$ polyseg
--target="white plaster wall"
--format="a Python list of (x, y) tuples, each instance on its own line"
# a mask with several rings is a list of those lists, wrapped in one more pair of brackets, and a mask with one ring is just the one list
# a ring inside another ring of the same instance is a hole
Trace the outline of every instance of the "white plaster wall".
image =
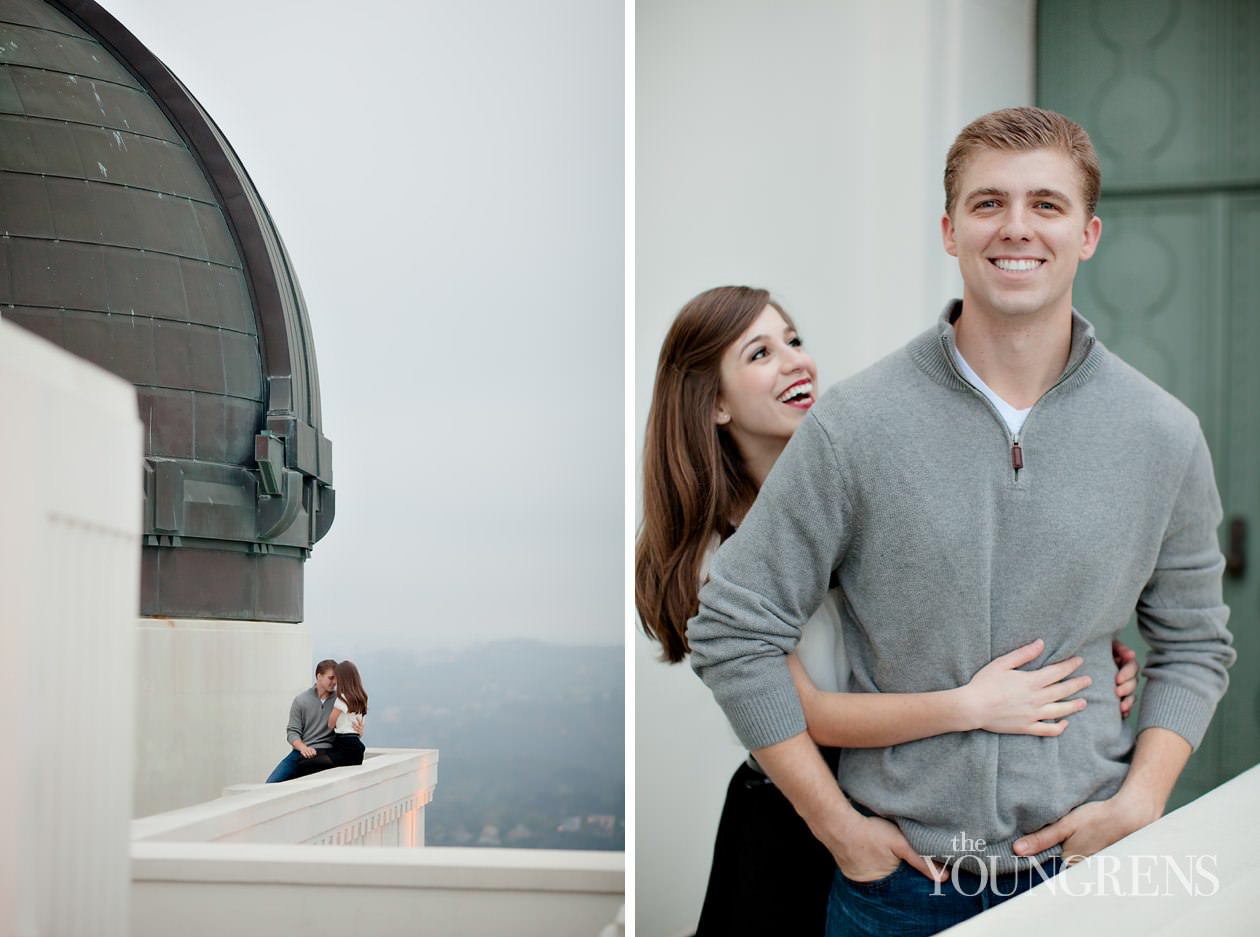
[(141, 504), (142, 433), (133, 386), (9, 323), (0, 320), (0, 493), (0, 660), (4, 660), (6, 757), (0, 760), (0, 934), (27, 937), (120, 937), (129, 933), (128, 825), (131, 799), (132, 708), (134, 693), (133, 623), (137, 611)]
[(311, 630), (304, 623), (140, 618), (137, 628), (138, 690), (136, 720), (134, 816), (141, 817), (217, 798), (227, 785), (262, 781), (291, 748), (285, 737), (291, 699), (314, 682)]
[[(635, 328), (636, 470), (660, 341), (679, 306), (702, 289), (733, 282), (768, 287), (795, 317), (826, 385), (880, 358), (932, 323), (948, 298), (961, 294), (956, 268), (939, 244), (943, 161), (951, 139), (970, 119), (995, 108), (1033, 102), (1034, 0), (891, 0), (879, 3), (778, 3), (765, 0), (640, 0), (636, 5)], [(635, 932), (643, 937), (665, 937), (690, 932), (698, 915), (725, 785), (743, 755), (718, 708), (688, 667), (658, 664), (651, 644), (639, 635), (635, 647)]]

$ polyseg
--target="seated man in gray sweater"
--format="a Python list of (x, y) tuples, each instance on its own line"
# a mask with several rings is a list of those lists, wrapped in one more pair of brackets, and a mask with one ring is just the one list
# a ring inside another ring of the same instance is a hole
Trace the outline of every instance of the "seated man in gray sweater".
[(325, 659), (316, 664), (314, 685), (296, 696), (292, 702), (286, 731), (287, 739), (292, 749), (277, 765), (265, 782), (276, 783), (292, 779), (301, 760), (313, 758), (322, 750), (331, 750), (334, 732), (329, 723), (329, 717), (333, 710), (336, 694), (335, 660)]
[[(1039, 880), (1027, 867), (1031, 857), (1057, 869), (1059, 857), (1088, 856), (1159, 817), (1181, 769), (1206, 730), (1233, 661), (1216, 536), (1221, 513), (1209, 454), (1196, 418), (1185, 406), (1106, 350), (1072, 306), (1073, 277), (1100, 240), (1098, 159), (1083, 129), (1060, 115), (1030, 107), (987, 114), (964, 129), (948, 153), (943, 245), (958, 260), (965, 291), (932, 328), (889, 357), (829, 390), (803, 421), (735, 535), (717, 552), (688, 633), (694, 663), (739, 735), (837, 860), (827, 933), (892, 933), (888, 914), (932, 934)], [(962, 685), (993, 657), (1042, 637), (1046, 651), (1032, 667), (1080, 654), (1094, 683), (1083, 693), (1089, 704), (1058, 737), (957, 733), (888, 748), (844, 751), (836, 783), (811, 742), (785, 658), (835, 575), (846, 598), (841, 613), (855, 692), (924, 692)], [(1136, 741), (1110, 697), (1111, 641), (1134, 610), (1149, 649)], [(944, 889), (928, 875), (944, 863), (955, 874), (983, 871), (984, 888)]]

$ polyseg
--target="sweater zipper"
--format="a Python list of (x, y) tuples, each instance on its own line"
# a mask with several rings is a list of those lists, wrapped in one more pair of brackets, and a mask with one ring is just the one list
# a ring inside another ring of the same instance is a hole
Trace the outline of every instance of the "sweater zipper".
[(1024, 467), (1024, 459), (1020, 439), (1034, 410), (1046, 396), (1074, 375), (1087, 359), (1091, 353), (1095, 342), (1095, 338), (1089, 338), (1085, 353), (1077, 363), (1039, 397), (1030, 409), (1019, 432), (1012, 435), (1011, 460), (1012, 468), (1015, 480), (1018, 481), (1019, 473)]
[[(1005, 422), (996, 408), (980, 390), (973, 385), (960, 373), (954, 360), (947, 340), (942, 336), (941, 346), (945, 357), (952, 370), (966, 386), (984, 402), (1004, 426)], [(1045, 396), (1069, 379), (1081, 366), (1092, 352), (1096, 339), (1091, 337), (1081, 358), (1074, 366), (1060, 377), (1034, 404), (1025, 418), (1025, 427), (1033, 411)], [(1025, 467), (1020, 439), (1023, 433), (1022, 428), (1019, 433), (1011, 434), (1011, 463), (1014, 476), (1018, 481), (1018, 474)]]

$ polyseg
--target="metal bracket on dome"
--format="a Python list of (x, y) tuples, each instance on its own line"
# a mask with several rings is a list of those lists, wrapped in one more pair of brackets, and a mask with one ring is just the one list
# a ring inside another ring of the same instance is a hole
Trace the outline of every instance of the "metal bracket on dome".
[(185, 526), (184, 507), (184, 473), (180, 464), (174, 461), (159, 461), (153, 464), (153, 530), (158, 533), (175, 534), (183, 532)]
[(254, 451), (259, 481), (257, 503), (258, 537), (264, 541), (279, 536), (297, 522), (300, 514), (306, 513), (309, 542), (317, 542), (330, 529), (335, 513), (335, 494), (331, 486), (331, 445), (318, 429), (290, 416), (269, 411), (267, 424), (269, 428), (256, 435)]
[(258, 539), (265, 541), (277, 536), (292, 526), (301, 508), (304, 483), (302, 473), (286, 468), (286, 439), (274, 432), (264, 431), (255, 436), (255, 459), (259, 474), (259, 485), (256, 509)]
[(318, 499), (317, 512), (315, 518), (314, 541), (317, 542), (323, 538), (330, 528), (335, 517), (335, 490), (331, 486), (319, 485), (316, 489)]
[(282, 489), (282, 475), (284, 468), (284, 441), (272, 432), (264, 432), (255, 436), (255, 459), (259, 469), (261, 494), (268, 496), (280, 495)]
[(280, 484), (281, 492), (276, 495), (260, 495), (257, 505), (258, 537), (262, 540), (270, 540), (287, 530), (297, 518), (302, 505), (303, 480), (300, 473), (290, 470), (284, 470), (280, 476)]

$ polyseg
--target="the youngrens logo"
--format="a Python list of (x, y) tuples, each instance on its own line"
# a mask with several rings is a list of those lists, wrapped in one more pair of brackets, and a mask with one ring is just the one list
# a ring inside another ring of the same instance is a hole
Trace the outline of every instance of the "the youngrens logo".
[[(944, 887), (951, 887), (960, 894), (973, 897), (987, 890), (998, 896), (1008, 896), (1036, 885), (1056, 894), (1087, 896), (1161, 897), (1174, 895), (1211, 896), (1219, 890), (1220, 882), (1216, 875), (1217, 859), (1216, 855), (1135, 855), (1123, 857), (1111, 855), (1069, 856), (1043, 863), (1031, 857), (1017, 857), (1021, 868), (1010, 872), (1010, 857), (982, 856), (969, 853), (952, 860), (951, 870), (969, 875), (950, 874), (940, 856), (921, 856), (936, 875), (933, 897), (942, 895)], [(1069, 875), (1055, 874), (1062, 866), (1079, 866)], [(984, 840), (968, 844), (973, 848), (984, 849)]]

